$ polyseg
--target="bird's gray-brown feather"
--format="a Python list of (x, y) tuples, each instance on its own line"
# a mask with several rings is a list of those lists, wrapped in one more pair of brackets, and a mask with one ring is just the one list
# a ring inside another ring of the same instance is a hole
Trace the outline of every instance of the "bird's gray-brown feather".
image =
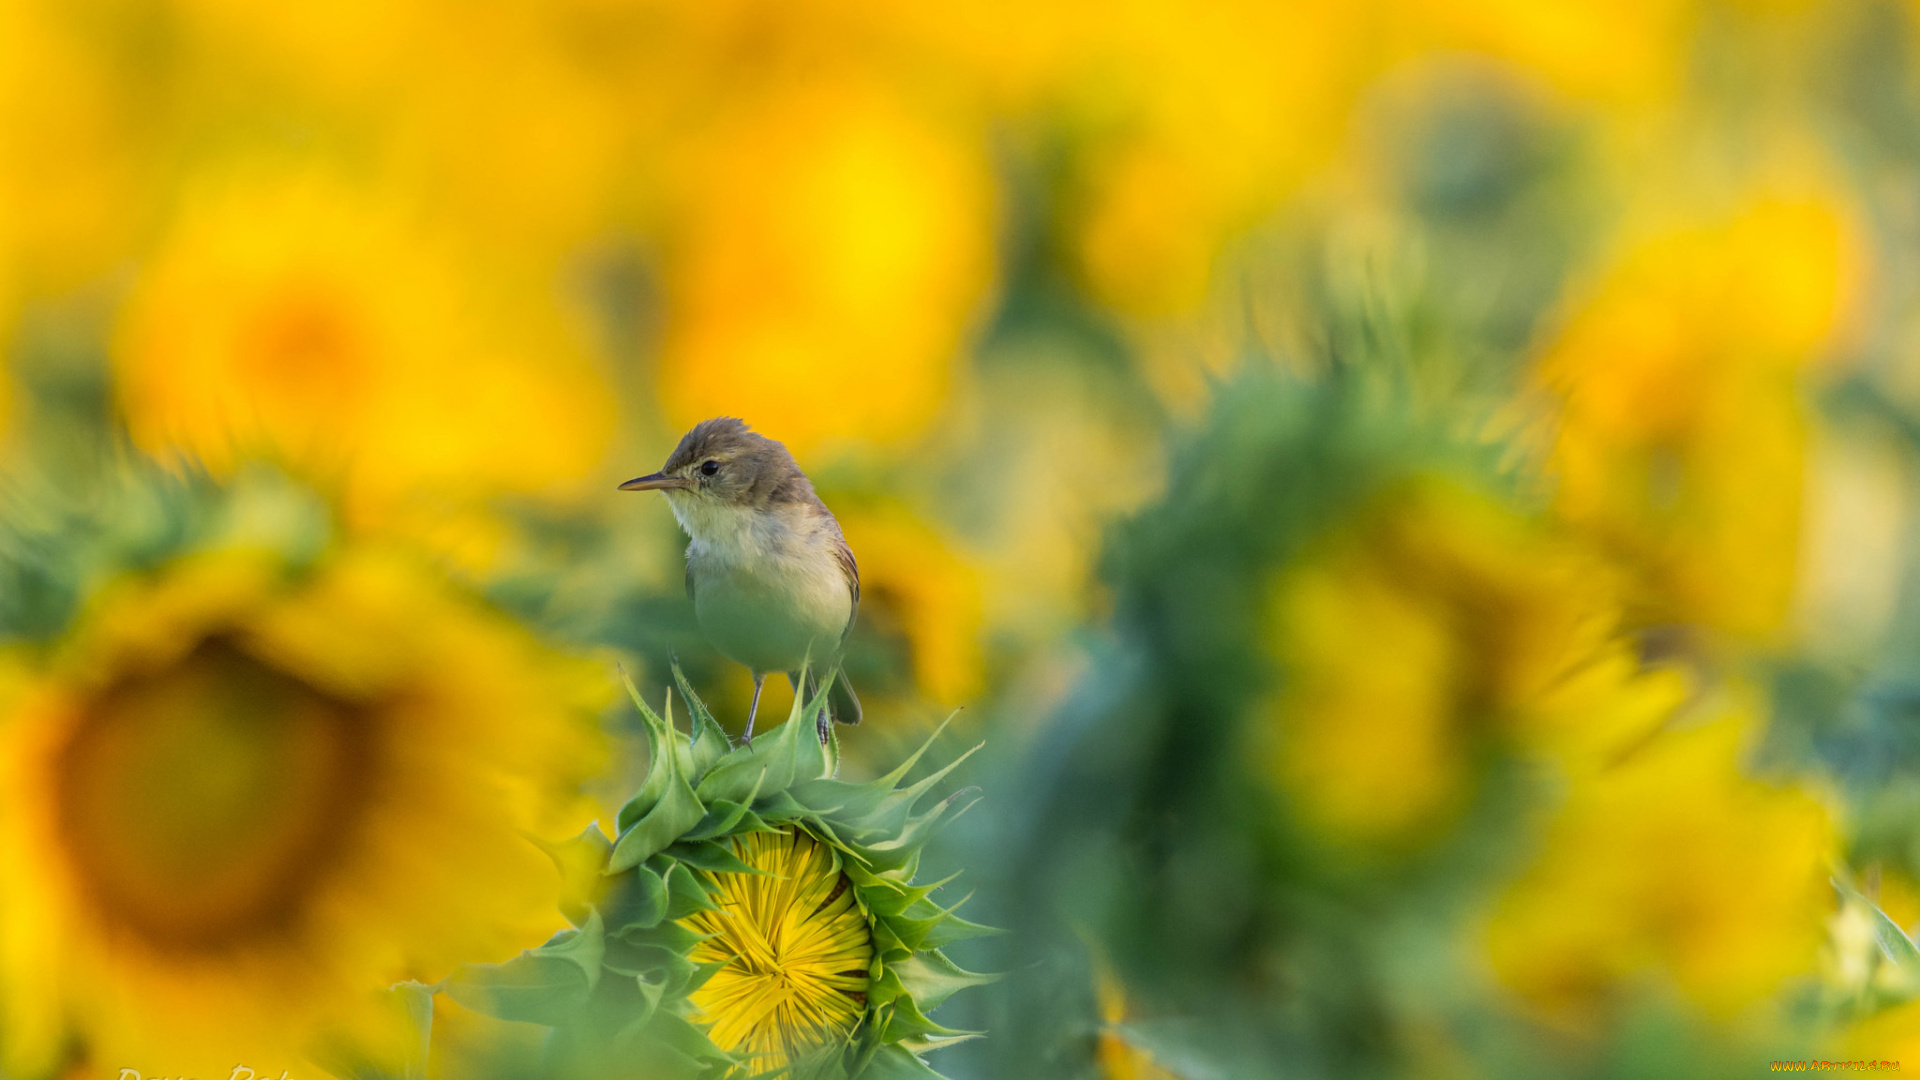
[[(852, 601), (853, 613), (850, 617), (843, 635), (850, 633), (857, 618), (861, 589), (858, 566), (852, 551), (842, 536), (838, 542), (835, 553), (845, 577)], [(835, 532), (839, 531), (836, 519)]]

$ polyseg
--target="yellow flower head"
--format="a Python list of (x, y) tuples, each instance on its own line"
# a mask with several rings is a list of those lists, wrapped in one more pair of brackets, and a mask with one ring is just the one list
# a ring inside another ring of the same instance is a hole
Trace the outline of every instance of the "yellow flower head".
[(1831, 199), (1773, 198), (1755, 201), (1725, 223), (1678, 229), (1654, 236), (1627, 254), (1567, 324), (1542, 361), (1540, 375), (1560, 404), (1551, 459), (1562, 513), (1640, 570), (1642, 617), (1702, 623), (1738, 634), (1763, 636), (1776, 630), (1787, 613), (1798, 559), (1803, 461), (1808, 422), (1801, 378), (1830, 345), (1843, 320), (1859, 274), (1859, 243)]
[(1339, 842), (1393, 846), (1417, 841), (1446, 826), (1471, 793), (1472, 763), (1491, 739), (1558, 752), (1612, 742), (1648, 727), (1673, 700), (1665, 690), (1631, 685), (1633, 663), (1613, 634), (1610, 586), (1599, 564), (1480, 495), (1434, 481), (1404, 486), (1277, 579), (1271, 599), (1270, 643), (1282, 684), (1269, 706), (1268, 749), (1275, 770), (1305, 821)]
[(1538, 858), (1498, 905), (1486, 941), (1495, 971), (1548, 1018), (1577, 1028), (1597, 1019), (1611, 995), (1648, 976), (1665, 981), (1710, 1015), (1725, 1019), (1776, 991), (1786, 977), (1812, 969), (1831, 903), (1828, 870), (1835, 849), (1832, 827), (1824, 807), (1801, 789), (1767, 785), (1742, 775), (1739, 757), (1751, 724), (1737, 713), (1697, 727), (1664, 733), (1617, 763), (1575, 780), (1541, 842)]
[(62, 292), (93, 283), (125, 260), (147, 200), (142, 189), (141, 135), (120, 74), (97, 47), (90, 21), (63, 5), (13, 0), (0, 5), (0, 209), (0, 234), (18, 258), (20, 281), (41, 292)]
[(872, 930), (834, 851), (797, 826), (736, 837), (731, 846), (736, 856), (756, 873), (715, 873), (716, 892), (710, 895), (718, 910), (699, 912), (682, 921), (691, 930), (707, 937), (688, 954), (694, 963), (721, 965), (690, 998), (696, 1022), (708, 1024), (708, 1036), (721, 1050), (749, 1055), (747, 1073), (756, 1074), (798, 1063), (822, 1048), (844, 1044), (863, 1017), (874, 947)]
[(945, 538), (898, 503), (861, 504), (855, 502), (841, 518), (848, 540), (858, 559), (862, 577), (861, 619), (885, 632), (897, 634), (908, 644), (914, 678), (921, 692), (936, 702), (959, 705), (978, 692), (982, 678), (981, 636), (983, 607), (978, 569)]
[[(13, 386), (6, 367), (8, 356), (6, 351), (0, 349), (0, 459), (4, 459), (4, 452), (8, 432), (13, 423), (12, 412), (14, 404)], [(12, 325), (4, 306), (6, 301), (4, 296), (0, 296), (0, 332)]]
[(668, 413), (683, 425), (721, 412), (751, 416), (800, 454), (829, 442), (855, 440), (890, 446), (918, 437), (943, 408), (952, 385), (961, 338), (985, 292), (991, 271), (992, 202), (987, 171), (977, 149), (872, 87), (852, 83), (805, 88), (728, 116), (684, 159), (669, 245), (669, 323), (661, 370), (661, 394)]
[(1552, 4), (1531, 4), (1514, 0), (1473, 0), (1452, 3), (1415, 0), (1405, 10), (1423, 49), (1471, 50), (1510, 64), (1568, 96), (1615, 106), (1645, 105), (1670, 100), (1683, 82), (1695, 7), (1686, 0), (1573, 0)]
[(280, 78), (293, 80), (305, 91), (352, 98), (392, 94), (392, 79), (410, 63), (422, 60), (408, 49), (431, 30), (430, 6), (413, 0), (382, 3), (371, 0), (350, 0), (326, 5), (266, 8), (230, 0), (185, 0), (177, 6), (183, 29), (202, 39), (200, 46), (216, 52), (227, 65), (257, 64), (270, 67)]
[(1188, 313), (1206, 298), (1215, 257), (1233, 234), (1250, 226), (1333, 153), (1369, 69), (1373, 30), (1362, 6), (1314, 1), (1281, 6), (1252, 3), (1217, 4), (1202, 15), (1176, 5), (1092, 6), (1071, 28), (1059, 71), (1083, 77), (1095, 71), (1102, 91), (1096, 98), (1078, 86), (1064, 91), (1076, 107), (1068, 116), (1091, 145), (1073, 239), (1076, 267), (1095, 297), (1129, 314), (1153, 317)]
[(525, 839), (574, 807), (573, 786), (593, 761), (583, 716), (597, 680), (498, 618), (456, 599), (400, 561), (351, 552), (300, 574), (267, 557), (230, 551), (197, 556), (104, 591), (43, 672), (4, 704), (0, 733), (0, 1046), (13, 1076), (43, 1075), (77, 1044), (83, 1075), (225, 1075), (239, 1062), (263, 1075), (298, 1074), (317, 1034), (370, 1032), (362, 998), (399, 979), (440, 977), (459, 959), (496, 958), (539, 937), (560, 885), (543, 853)]
[(552, 326), (553, 314), (496, 302), (466, 261), (435, 245), (399, 208), (316, 175), (269, 177), (246, 173), (190, 190), (171, 234), (141, 276), (125, 312), (115, 348), (116, 391), (135, 442), (152, 453), (186, 452), (221, 473), (249, 452), (280, 456), (313, 475), (343, 478), (357, 505), (381, 506), (425, 489), (441, 500), (510, 491), (537, 493), (577, 480), (597, 461), (610, 433), (611, 407), (600, 379)]

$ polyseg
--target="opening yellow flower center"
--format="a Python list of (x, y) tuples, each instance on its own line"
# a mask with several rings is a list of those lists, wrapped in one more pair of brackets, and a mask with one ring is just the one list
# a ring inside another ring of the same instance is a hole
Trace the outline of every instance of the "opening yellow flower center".
[(718, 911), (697, 913), (682, 922), (690, 929), (709, 936), (690, 952), (694, 962), (725, 964), (690, 998), (714, 1043), (724, 1050), (750, 1054), (749, 1074), (779, 1068), (842, 1040), (856, 1028), (864, 1011), (873, 949), (871, 927), (831, 849), (800, 829), (791, 827), (780, 832), (747, 834), (732, 841), (737, 857), (763, 874), (723, 873), (712, 875), (719, 886)]
[(104, 917), (163, 949), (214, 951), (287, 928), (297, 919), (315, 883), (327, 874), (370, 798), (373, 728), (368, 711), (339, 701), (217, 639), (209, 639), (172, 668), (125, 679), (87, 701), (56, 768), (56, 811), (67, 856)]

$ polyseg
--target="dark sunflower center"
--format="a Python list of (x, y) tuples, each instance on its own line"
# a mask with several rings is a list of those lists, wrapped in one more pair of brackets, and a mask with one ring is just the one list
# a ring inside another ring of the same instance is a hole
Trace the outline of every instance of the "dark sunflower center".
[(175, 667), (122, 681), (91, 700), (59, 762), (57, 811), (69, 855), (104, 916), (164, 949), (217, 950), (287, 928), (297, 921), (317, 882), (329, 872), (369, 798), (374, 731), (368, 710), (341, 702), (217, 639), (208, 640)]

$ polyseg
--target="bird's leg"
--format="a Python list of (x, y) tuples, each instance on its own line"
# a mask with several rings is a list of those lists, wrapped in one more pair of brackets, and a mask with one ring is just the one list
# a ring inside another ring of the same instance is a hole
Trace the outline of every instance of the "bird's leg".
[(759, 701), (761, 697), (765, 675), (759, 671), (753, 672), (754, 688), (747, 722), (742, 738), (743, 743), (750, 748), (752, 734)]

